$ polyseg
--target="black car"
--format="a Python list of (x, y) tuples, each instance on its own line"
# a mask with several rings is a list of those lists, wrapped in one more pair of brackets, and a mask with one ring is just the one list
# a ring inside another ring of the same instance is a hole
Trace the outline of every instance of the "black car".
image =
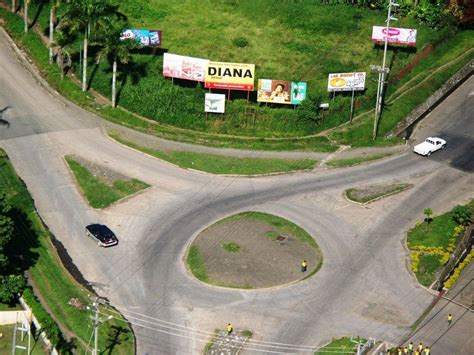
[(118, 240), (114, 233), (106, 226), (101, 224), (91, 224), (86, 226), (85, 230), (87, 235), (96, 240), (99, 246), (106, 247), (112, 246), (118, 244)]

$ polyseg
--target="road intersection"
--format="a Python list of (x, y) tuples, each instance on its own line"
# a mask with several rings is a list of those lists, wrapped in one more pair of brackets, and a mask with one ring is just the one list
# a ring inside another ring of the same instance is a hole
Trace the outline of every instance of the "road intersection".
[[(249, 352), (304, 352), (335, 337), (353, 335), (399, 342), (433, 299), (435, 295), (418, 285), (407, 268), (407, 252), (404, 246), (405, 231), (422, 217), (423, 208), (431, 207), (436, 214), (471, 198), (474, 190), (473, 164), (474, 120), (474, 78), (470, 79), (432, 113), (417, 132), (418, 136), (439, 133), (447, 137), (449, 148), (426, 159), (408, 152), (369, 165), (335, 170), (319, 169), (309, 172), (251, 178), (216, 176), (182, 169), (118, 144), (105, 136), (103, 127), (110, 124), (68, 102), (49, 95), (25, 69), (2, 34), (0, 40), (0, 108), (11, 106), (2, 119), (9, 119), (10, 127), (0, 126), (0, 146), (6, 150), (16, 170), (32, 194), (38, 211), (56, 237), (63, 243), (75, 264), (100, 295), (106, 297), (124, 313), (134, 325), (139, 354), (189, 354), (201, 351), (207, 340), (206, 334), (231, 322), (235, 327), (251, 329), (254, 333)], [(314, 236), (322, 251), (324, 260), (321, 270), (314, 276), (300, 283), (263, 290), (242, 290), (218, 288), (203, 284), (193, 278), (186, 269), (183, 260), (187, 245), (204, 228), (223, 217), (247, 210), (265, 211), (290, 219)], [(66, 154), (74, 154), (152, 185), (143, 193), (102, 211), (90, 208), (81, 196), (63, 159)], [(387, 182), (410, 182), (414, 188), (366, 206), (351, 204), (341, 194), (350, 187)], [(116, 247), (102, 250), (84, 236), (84, 226), (92, 222), (105, 222), (118, 234), (121, 243)], [(282, 346), (274, 343), (298, 344), (298, 347)]]

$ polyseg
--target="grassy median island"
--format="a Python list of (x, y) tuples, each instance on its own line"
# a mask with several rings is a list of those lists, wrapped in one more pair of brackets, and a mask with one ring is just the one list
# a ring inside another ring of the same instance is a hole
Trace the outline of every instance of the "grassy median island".
[(345, 195), (349, 200), (361, 203), (368, 203), (375, 200), (391, 195), (392, 195), (403, 191), (413, 186), (411, 184), (403, 183), (396, 183), (398, 184), (375, 185), (359, 188), (350, 188), (345, 191)]
[(328, 355), (349, 354), (354, 354), (357, 350), (357, 345), (356, 340), (364, 342), (367, 340), (358, 338), (353, 340), (350, 338), (344, 337), (342, 338), (333, 340), (332, 342), (327, 345), (316, 352), (315, 351), (315, 355)]
[(164, 160), (184, 168), (189, 168), (214, 174), (225, 174), (248, 175), (275, 173), (281, 173), (302, 170), (312, 169), (318, 161), (309, 159), (298, 160), (262, 158), (239, 158), (235, 157), (185, 151), (166, 151), (141, 146), (135, 143), (126, 140), (116, 133), (109, 133), (110, 137), (123, 144), (157, 158)]
[[(40, 299), (43, 306), (58, 324), (63, 334), (69, 340), (74, 337), (73, 343), (80, 353), (84, 353), (90, 338), (92, 329), (91, 324), (91, 312), (68, 305), (71, 299), (78, 299), (83, 306), (91, 303), (88, 296), (90, 292), (81, 286), (64, 267), (52, 242), (52, 236), (40, 219), (34, 206), (34, 202), (25, 186), (15, 172), (6, 154), (0, 149), (0, 188), (6, 195), (8, 203), (12, 206), (12, 217), (15, 223), (15, 242), (12, 246), (18, 251), (13, 251), (25, 256), (28, 277), (34, 286), (34, 291)], [(134, 338), (128, 324), (114, 318), (100, 326), (99, 348), (115, 354), (131, 354), (134, 350)], [(103, 313), (109, 313), (108, 309), (103, 309)], [(114, 313), (114, 316), (121, 319), (120, 315)]]
[(134, 194), (151, 186), (137, 179), (131, 179), (118, 173), (104, 167), (96, 165), (81, 158), (66, 155), (65, 159), (82, 191), (90, 205), (95, 208), (105, 208), (117, 201), (123, 198)]
[(393, 155), (393, 153), (386, 153), (384, 154), (378, 154), (360, 157), (358, 157), (343, 159), (329, 160), (326, 164), (327, 166), (336, 168), (339, 167), (348, 167), (357, 165), (377, 160)]
[[(445, 264), (447, 263), (451, 254), (454, 250), (459, 237), (463, 234), (464, 229), (455, 223), (454, 213), (452, 211), (433, 217), (431, 220), (417, 223), (414, 228), (410, 229), (407, 234), (407, 245), (410, 250), (412, 271), (414, 272), (420, 284), (428, 287), (433, 283)], [(472, 211), (474, 211), (474, 199), (466, 206)]]
[[(251, 289), (276, 286), (293, 282), (309, 277), (319, 270), (322, 264), (322, 255), (316, 242), (305, 230), (293, 223), (281, 217), (259, 212), (244, 212), (221, 220), (201, 232), (192, 243), (188, 251), (186, 259), (189, 268), (195, 277), (204, 282), (218, 286)], [(304, 259), (308, 263), (307, 272), (302, 272), (300, 266)]]

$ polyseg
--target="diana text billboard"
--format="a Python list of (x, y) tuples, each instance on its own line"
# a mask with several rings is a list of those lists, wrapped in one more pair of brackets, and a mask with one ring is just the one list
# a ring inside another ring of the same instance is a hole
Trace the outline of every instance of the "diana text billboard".
[(209, 62), (207, 68), (205, 79), (205, 87), (208, 88), (227, 89), (232, 90), (241, 90), (250, 91), (254, 89), (254, 85), (255, 65), (253, 64), (234, 63), (216, 62)]

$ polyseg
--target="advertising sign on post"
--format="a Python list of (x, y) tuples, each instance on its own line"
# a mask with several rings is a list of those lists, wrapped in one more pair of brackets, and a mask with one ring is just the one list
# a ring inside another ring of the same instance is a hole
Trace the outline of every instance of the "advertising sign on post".
[(204, 59), (196, 58), (177, 55), (174, 54), (164, 53), (163, 60), (163, 76), (203, 82), (205, 78), (206, 71), (209, 61), (210, 60)]
[(220, 94), (206, 93), (205, 96), (205, 112), (218, 113), (224, 113), (225, 111), (225, 103), (226, 97), (224, 94)]
[(254, 79), (255, 65), (253, 64), (234, 63), (216, 62), (209, 62), (207, 68), (205, 79), (205, 87), (209, 88), (250, 91), (254, 89)]
[(410, 29), (389, 27), (389, 28), (381, 26), (373, 26), (372, 37), (372, 41), (377, 42), (384, 42), (386, 38), (389, 43), (395, 43), (412, 45), (416, 45), (416, 41), (417, 29)]
[(351, 73), (333, 73), (329, 74), (328, 79), (328, 92), (341, 91), (360, 91), (365, 89), (365, 82), (366, 72), (353, 72)]
[(162, 42), (162, 32), (158, 30), (136, 29), (127, 29), (122, 32), (120, 38), (121, 40), (132, 39), (145, 46), (151, 46), (160, 47)]
[(282, 80), (259, 79), (258, 83), (257, 102), (263, 102), (285, 104), (300, 104), (306, 96), (306, 82), (294, 82)]

